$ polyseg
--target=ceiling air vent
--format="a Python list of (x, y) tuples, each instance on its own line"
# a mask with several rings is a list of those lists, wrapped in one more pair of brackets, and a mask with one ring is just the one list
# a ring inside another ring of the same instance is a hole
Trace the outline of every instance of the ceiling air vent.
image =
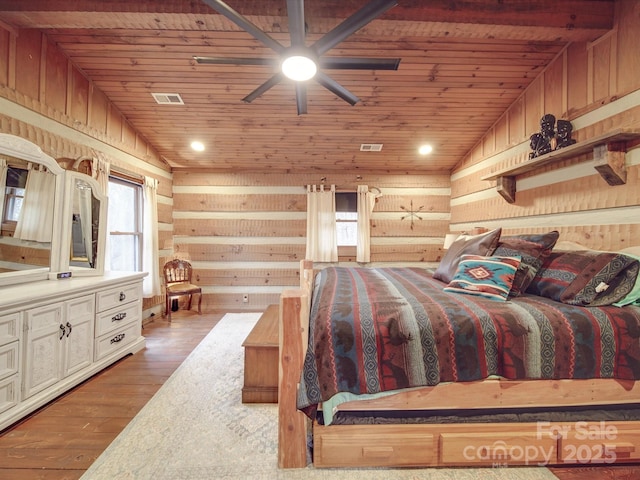
[(162, 104), (164, 105), (169, 104), (184, 105), (184, 102), (179, 94), (175, 93), (152, 93), (152, 95), (158, 104)]
[(382, 148), (383, 144), (361, 144), (360, 149), (360, 151), (367, 151), (378, 152), (382, 150)]

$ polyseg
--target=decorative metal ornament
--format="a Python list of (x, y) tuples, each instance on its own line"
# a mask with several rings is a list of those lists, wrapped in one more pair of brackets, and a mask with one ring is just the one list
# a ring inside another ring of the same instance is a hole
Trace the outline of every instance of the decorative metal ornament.
[(414, 219), (422, 220), (422, 219), (418, 214), (418, 212), (422, 211), (424, 207), (425, 206), (421, 206), (416, 210), (414, 210), (413, 203), (412, 199), (410, 202), (410, 207), (408, 210), (405, 206), (400, 206), (401, 209), (406, 211), (409, 213), (408, 214), (401, 217), (401, 220), (404, 220), (406, 218), (410, 218), (411, 222), (410, 225), (410, 229), (413, 230), (414, 226)]

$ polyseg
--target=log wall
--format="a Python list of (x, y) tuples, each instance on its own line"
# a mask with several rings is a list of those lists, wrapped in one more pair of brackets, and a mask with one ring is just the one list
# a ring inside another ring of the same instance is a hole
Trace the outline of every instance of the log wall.
[[(306, 184), (321, 184), (321, 177), (317, 174), (229, 174), (176, 171), (174, 175), (173, 200), (173, 240), (163, 248), (192, 261), (197, 282), (204, 288), (203, 304), (208, 308), (237, 309), (261, 309), (270, 304), (276, 304), (283, 289), (299, 285), (299, 261), (306, 256)], [(437, 264), (442, 254), (443, 239), (449, 228), (449, 211), (450, 187), (448, 175), (352, 175), (337, 173), (323, 175), (325, 185), (335, 184), (338, 191), (355, 191), (358, 185), (380, 188), (381, 194), (372, 214), (371, 237), (371, 264)], [(343, 264), (355, 264), (355, 248), (339, 248), (339, 261)], [(242, 302), (246, 294), (249, 302)]]
[[(325, 184), (335, 184), (339, 190), (354, 190), (360, 183), (381, 189), (382, 194), (372, 214), (372, 264), (433, 264), (441, 258), (443, 236), (450, 231), (469, 231), (476, 227), (503, 227), (506, 233), (539, 232), (558, 228), (563, 239), (581, 242), (595, 248), (620, 248), (640, 242), (640, 148), (631, 148), (626, 156), (627, 184), (610, 187), (593, 169), (590, 154), (561, 161), (517, 178), (516, 203), (508, 204), (496, 193), (495, 182), (480, 180), (483, 175), (528, 160), (528, 137), (539, 130), (539, 119), (546, 112), (573, 122), (575, 139), (583, 141), (616, 128), (640, 129), (640, 60), (636, 49), (640, 17), (634, 2), (617, 2), (616, 30), (595, 42), (572, 44), (557, 57), (454, 169), (452, 175), (349, 175), (342, 172), (323, 174)], [(0, 131), (29, 138), (54, 158), (75, 158), (99, 152), (117, 167), (135, 174), (156, 177), (160, 182), (158, 199), (160, 264), (175, 255), (191, 258), (198, 282), (204, 287), (204, 309), (260, 309), (277, 302), (282, 289), (298, 285), (298, 261), (305, 255), (306, 207), (305, 185), (324, 182), (318, 175), (228, 174), (191, 171), (172, 171), (99, 90), (39, 32), (21, 30), (18, 35), (0, 28)], [(355, 248), (340, 250), (340, 262), (351, 263), (355, 261)], [(162, 306), (162, 297), (144, 300), (146, 312)]]
[(573, 138), (580, 142), (619, 128), (640, 132), (640, 58), (637, 53), (637, 32), (640, 27), (640, 12), (637, 2), (616, 2), (616, 29), (592, 43), (575, 43), (565, 49), (506, 112), (452, 172), (451, 227), (453, 231), (464, 231), (477, 224), (491, 229), (501, 225), (507, 234), (559, 230), (563, 239), (582, 243), (597, 249), (617, 249), (640, 244), (640, 149), (635, 141), (630, 144), (625, 159), (627, 174), (626, 185), (609, 186), (593, 167), (593, 155), (589, 153), (555, 162), (536, 171), (516, 176), (516, 203), (508, 204), (495, 190), (496, 181), (480, 180), (483, 176), (527, 161), (530, 150), (529, 136), (539, 131), (539, 120), (546, 112), (571, 121), (574, 129)]
[[(18, 135), (35, 143), (47, 154), (57, 159), (63, 168), (79, 157), (101, 155), (111, 162), (112, 167), (140, 176), (149, 176), (159, 179), (159, 235), (162, 242), (171, 237), (171, 207), (172, 177), (170, 169), (149, 143), (136, 132), (123, 116), (91, 82), (40, 32), (32, 30), (7, 31), (0, 26), (0, 132)], [(162, 295), (144, 300), (143, 307), (147, 316), (152, 312), (159, 313), (164, 301)]]

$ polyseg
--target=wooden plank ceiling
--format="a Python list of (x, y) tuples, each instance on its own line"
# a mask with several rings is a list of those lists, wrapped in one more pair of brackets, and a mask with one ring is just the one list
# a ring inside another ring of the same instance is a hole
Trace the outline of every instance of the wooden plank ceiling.
[[(308, 83), (308, 115), (297, 115), (294, 85), (286, 80), (247, 105), (240, 100), (275, 73), (271, 66), (198, 65), (192, 56), (276, 57), (275, 53), (199, 0), (0, 0), (0, 21), (10, 28), (40, 28), (105, 94), (174, 169), (202, 170), (332, 172), (338, 171), (408, 173), (449, 171), (470, 149), (569, 42), (594, 40), (613, 28), (614, 0), (404, 0), (326, 53), (325, 57), (401, 57), (398, 71), (334, 70), (326, 72), (362, 100), (352, 107), (313, 80)], [(285, 0), (226, 0), (230, 6), (286, 46), (289, 42)], [(308, 46), (366, 4), (368, 0), (315, 0), (305, 2)], [(185, 105), (158, 105), (150, 93), (180, 93)], [(198, 154), (188, 147), (194, 138), (206, 143), (206, 151)], [(360, 152), (362, 143), (384, 144), (381, 152)], [(419, 156), (417, 147), (428, 142), (435, 148), (431, 156)]]

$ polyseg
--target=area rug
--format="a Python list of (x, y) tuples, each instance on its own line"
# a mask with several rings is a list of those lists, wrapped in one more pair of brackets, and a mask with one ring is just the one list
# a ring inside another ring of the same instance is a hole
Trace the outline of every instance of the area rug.
[(517, 479), (521, 480), (556, 479), (546, 468), (523, 468), (445, 469), (435, 468), (413, 469), (316, 469), (311, 465), (303, 469), (281, 470), (277, 468), (277, 406), (272, 404), (241, 404), (241, 392), (243, 377), (243, 349), (241, 345), (260, 315), (230, 313), (225, 315), (139, 413), (85, 473), (82, 480), (216, 480), (220, 479), (295, 480), (334, 480), (347, 478), (351, 480), (424, 479), (438, 480)]

